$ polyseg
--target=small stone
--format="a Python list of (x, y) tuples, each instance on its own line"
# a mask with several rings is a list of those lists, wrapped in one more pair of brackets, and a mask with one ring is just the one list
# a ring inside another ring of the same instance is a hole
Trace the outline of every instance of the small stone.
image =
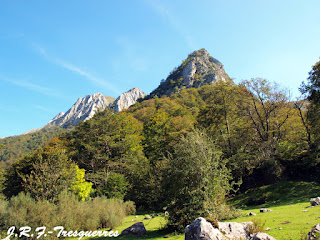
[(135, 218), (138, 218), (138, 216), (135, 216)]
[(262, 208), (260, 210), (261, 213), (270, 212), (274, 211), (272, 209)]
[(282, 227), (280, 227), (279, 230), (282, 230)]
[(256, 214), (255, 213), (251, 211), (251, 212), (248, 213), (247, 216), (256, 216)]
[(153, 218), (149, 215), (146, 215), (144, 219), (147, 220), (149, 220)]
[(268, 227), (267, 226), (266, 231), (270, 231), (271, 229), (272, 228)]
[(308, 212), (310, 210), (304, 210), (301, 212)]

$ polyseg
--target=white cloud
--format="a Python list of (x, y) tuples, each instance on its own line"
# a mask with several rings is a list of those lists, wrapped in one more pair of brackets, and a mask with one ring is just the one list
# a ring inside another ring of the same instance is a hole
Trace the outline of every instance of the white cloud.
[(90, 82), (98, 85), (108, 89), (114, 92), (114, 93), (121, 94), (121, 92), (112, 84), (100, 78), (95, 76), (91, 73), (78, 67), (73, 64), (59, 58), (50, 56), (48, 55), (46, 49), (38, 45), (34, 45), (34, 46), (39, 53), (47, 60), (61, 67), (79, 75), (90, 81)]
[(42, 94), (49, 96), (59, 96), (59, 94), (57, 94), (57, 92), (50, 88), (45, 87), (38, 84), (33, 83), (25, 80), (20, 80), (8, 78), (9, 77), (0, 76), (0, 80), (4, 81), (17, 86), (20, 87), (25, 88), (25, 89), (41, 93)]
[(38, 105), (33, 105), (34, 108), (37, 109), (41, 110), (45, 112), (50, 112), (48, 109), (42, 106)]

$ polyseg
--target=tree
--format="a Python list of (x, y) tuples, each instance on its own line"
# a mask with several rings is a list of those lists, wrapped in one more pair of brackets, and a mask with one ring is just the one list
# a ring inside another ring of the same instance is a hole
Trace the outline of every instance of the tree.
[(168, 179), (167, 187), (169, 204), (168, 206), (169, 216), (169, 224), (179, 228), (184, 227), (196, 218), (200, 216), (214, 218), (219, 218), (219, 210), (220, 204), (224, 203), (225, 195), (231, 188), (229, 181), (231, 177), (230, 171), (226, 167), (226, 161), (220, 158), (221, 153), (217, 148), (213, 141), (202, 131), (198, 130), (194, 130), (181, 137), (179, 143), (175, 145), (173, 155), (168, 159), (170, 166), (169, 171), (167, 175)]
[[(93, 183), (93, 187), (98, 190), (96, 194), (103, 194), (108, 187), (109, 177), (117, 173), (123, 175), (132, 187), (134, 182), (138, 182), (143, 177), (148, 166), (148, 162), (143, 153), (141, 142), (143, 138), (142, 133), (142, 124), (136, 119), (126, 112), (122, 112), (115, 114), (109, 110), (105, 110), (96, 114), (92, 119), (81, 123), (76, 127), (74, 131), (64, 137), (64, 141), (68, 147), (71, 158), (82, 168), (86, 169), (86, 179)], [(128, 188), (132, 198), (137, 196), (138, 192), (130, 188)]]
[(27, 156), (11, 165), (6, 175), (6, 177), (4, 193), (9, 197), (16, 195), (22, 191), (29, 192), (32, 197), (37, 200), (47, 200), (53, 202), (57, 200), (60, 193), (65, 190), (72, 190), (79, 198), (84, 199), (88, 198), (87, 192), (92, 190), (90, 183), (86, 183), (83, 178), (84, 170), (79, 169), (77, 165), (69, 159), (64, 146), (60, 139), (54, 138), (49, 144), (39, 149), (29, 156)]
[(320, 148), (320, 117), (319, 119), (320, 111), (320, 61), (318, 61), (312, 68), (312, 69), (309, 73), (308, 82), (306, 83), (302, 83), (300, 90), (302, 94), (306, 95), (306, 96), (310, 103), (308, 106), (308, 118), (307, 120), (311, 127), (311, 137), (314, 137), (313, 143), (316, 145), (312, 146), (318, 149)]

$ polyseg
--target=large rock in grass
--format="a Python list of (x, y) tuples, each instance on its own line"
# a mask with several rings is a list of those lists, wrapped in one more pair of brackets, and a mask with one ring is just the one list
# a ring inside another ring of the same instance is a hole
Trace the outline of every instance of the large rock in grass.
[(143, 223), (144, 222), (138, 222), (127, 228), (121, 232), (121, 235), (132, 235), (139, 236), (146, 235), (147, 233), (147, 232)]
[(201, 218), (198, 218), (193, 222), (185, 228), (185, 240), (226, 240), (227, 238), (223, 236), (223, 234), (217, 228), (213, 228), (212, 224), (206, 221), (204, 218), (200, 217)]
[(313, 206), (320, 205), (320, 197), (316, 197), (318, 198), (311, 198), (310, 200), (310, 204)]
[(252, 234), (249, 239), (250, 240), (276, 240), (275, 238), (265, 233), (259, 232), (260, 233)]
[(244, 239), (248, 239), (250, 236), (249, 226), (253, 224), (252, 222), (245, 222), (241, 223), (233, 222), (219, 222), (219, 230), (224, 234), (227, 239), (233, 240)]
[(272, 212), (273, 210), (272, 209), (262, 208), (260, 210), (261, 213)]
[(185, 232), (185, 240), (276, 240), (273, 237), (265, 233), (261, 233), (261, 232), (250, 235), (249, 227), (254, 223), (250, 222), (237, 223), (235, 222), (218, 222), (219, 228), (214, 228), (212, 224), (201, 217), (196, 219), (196, 220), (186, 227)]
[(308, 240), (316, 240), (320, 239), (320, 224), (317, 224), (317, 225), (312, 228), (312, 229), (308, 234)]

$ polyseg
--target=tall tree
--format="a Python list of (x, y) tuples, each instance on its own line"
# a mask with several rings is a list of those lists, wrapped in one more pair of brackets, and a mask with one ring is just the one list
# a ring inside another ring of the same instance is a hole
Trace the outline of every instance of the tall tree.
[(315, 143), (314, 148), (315, 146), (318, 150), (320, 147), (320, 117), (319, 119), (320, 111), (320, 61), (318, 61), (312, 68), (312, 69), (309, 73), (308, 81), (307, 83), (303, 83), (300, 89), (301, 92), (306, 96), (310, 103), (308, 107), (308, 121), (311, 126), (311, 134), (313, 138), (314, 136), (314, 140), (313, 142)]
[(169, 214), (169, 223), (177, 227), (184, 227), (199, 216), (215, 218), (219, 218), (218, 208), (224, 201), (225, 194), (230, 190), (230, 186), (229, 181), (231, 177), (230, 172), (226, 167), (226, 161), (220, 158), (221, 153), (217, 148), (213, 141), (203, 132), (199, 130), (195, 130), (180, 138), (179, 143), (175, 145), (173, 155), (168, 159), (170, 166), (169, 171), (167, 175), (168, 181), (167, 187), (169, 204), (168, 208)]

